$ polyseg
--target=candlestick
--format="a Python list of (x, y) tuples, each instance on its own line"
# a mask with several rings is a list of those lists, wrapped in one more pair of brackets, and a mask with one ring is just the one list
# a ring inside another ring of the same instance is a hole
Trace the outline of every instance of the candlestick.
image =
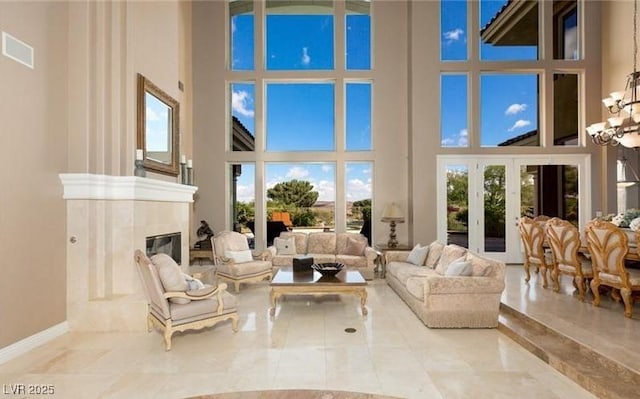
[(181, 165), (181, 184), (187, 184), (187, 174), (186, 157), (183, 155), (181, 158), (180, 167)]
[(144, 154), (143, 149), (136, 149), (136, 154), (135, 159), (138, 160), (143, 160), (143, 158)]
[(146, 172), (143, 165), (144, 163), (145, 162), (141, 159), (137, 159), (136, 158), (135, 163), (134, 175), (140, 177), (144, 177), (146, 176)]
[[(189, 185), (193, 185), (194, 183), (193, 173), (193, 169), (191, 166), (187, 166), (187, 184)], [(188, 163), (187, 165), (189, 165)]]

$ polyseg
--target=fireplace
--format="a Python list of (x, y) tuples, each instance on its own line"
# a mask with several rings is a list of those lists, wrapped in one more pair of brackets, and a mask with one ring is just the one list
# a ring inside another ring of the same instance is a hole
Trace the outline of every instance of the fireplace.
[(177, 264), (181, 265), (181, 233), (179, 232), (173, 233), (146, 237), (146, 253), (148, 257), (159, 253), (164, 253), (172, 257)]

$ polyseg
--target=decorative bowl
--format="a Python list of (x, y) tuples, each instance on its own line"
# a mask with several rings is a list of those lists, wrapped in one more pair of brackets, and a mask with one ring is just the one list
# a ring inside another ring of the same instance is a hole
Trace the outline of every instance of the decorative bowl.
[(313, 264), (311, 267), (320, 273), (324, 276), (332, 276), (336, 274), (342, 270), (346, 266), (341, 263), (320, 263), (318, 264)]

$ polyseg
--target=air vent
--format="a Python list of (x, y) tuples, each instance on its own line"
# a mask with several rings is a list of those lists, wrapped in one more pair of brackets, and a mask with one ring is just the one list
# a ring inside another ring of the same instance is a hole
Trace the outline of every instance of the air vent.
[(5, 32), (2, 32), (2, 51), (4, 55), (32, 69), (34, 68), (34, 52), (32, 47)]

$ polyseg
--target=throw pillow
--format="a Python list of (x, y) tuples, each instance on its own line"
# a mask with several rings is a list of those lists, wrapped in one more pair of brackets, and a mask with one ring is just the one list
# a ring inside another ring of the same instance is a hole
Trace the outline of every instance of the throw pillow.
[(407, 257), (407, 262), (411, 263), (418, 266), (422, 266), (426, 260), (430, 247), (427, 245), (422, 247), (420, 244), (416, 244), (416, 245), (411, 251)]
[[(163, 287), (166, 292), (185, 292), (189, 287), (180, 268), (174, 260), (168, 255), (163, 253), (159, 253), (151, 257), (150, 259), (156, 268)], [(170, 298), (170, 302), (181, 304), (189, 303), (191, 300), (184, 298)]]
[(436, 272), (441, 275), (444, 275), (449, 264), (458, 259), (466, 257), (467, 249), (465, 248), (454, 244), (450, 244), (445, 246), (439, 259), (435, 269)]
[(492, 261), (475, 254), (469, 251), (467, 258), (471, 263), (472, 269), (472, 276), (491, 276), (493, 272), (493, 266)]
[(345, 255), (362, 256), (366, 247), (366, 242), (363, 240), (358, 240), (348, 236), (345, 251)]
[(225, 253), (225, 257), (230, 259), (234, 261), (234, 263), (244, 263), (248, 262), (253, 261), (253, 258), (251, 250), (234, 251), (228, 250)]
[(187, 274), (183, 273), (183, 276), (188, 286), (188, 291), (195, 290), (199, 290), (205, 287), (204, 286), (204, 285), (200, 280), (193, 277)]
[(438, 241), (434, 241), (429, 245), (429, 249), (427, 259), (425, 265), (431, 269), (435, 268), (439, 260), (443, 250), (445, 246), (444, 244)]
[(276, 237), (274, 240), (274, 244), (276, 248), (278, 255), (296, 255), (295, 237), (286, 238), (282, 238)]
[(445, 272), (445, 276), (472, 276), (472, 269), (471, 262), (463, 259), (465, 258), (461, 258), (449, 264)]

